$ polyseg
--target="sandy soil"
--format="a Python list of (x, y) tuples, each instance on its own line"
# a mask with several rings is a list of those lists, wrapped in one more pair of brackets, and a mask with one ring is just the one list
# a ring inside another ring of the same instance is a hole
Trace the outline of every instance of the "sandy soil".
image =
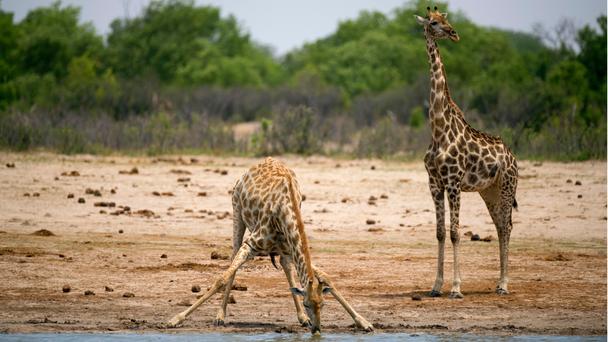
[[(410, 163), (287, 157), (282, 159), (295, 170), (306, 198), (302, 209), (312, 247), (313, 261), (332, 276), (335, 284), (361, 314), (376, 326), (376, 331), (428, 332), (446, 334), (469, 332), (484, 334), (606, 334), (606, 162), (546, 163), (522, 162), (510, 256), (510, 296), (498, 296), (493, 292), (498, 275), (498, 246), (495, 229), (478, 194), (463, 194), (460, 231), (495, 237), (492, 242), (474, 242), (465, 236), (461, 245), (462, 300), (426, 297), (435, 278), (436, 247), (433, 205), (427, 187), (427, 178), (421, 160)], [(204, 291), (216, 275), (228, 266), (228, 260), (210, 259), (211, 253), (230, 254), (232, 229), (229, 192), (237, 177), (258, 160), (202, 156), (157, 158), (104, 157), (0, 153), (0, 332), (125, 331), (165, 331), (163, 324), (197, 298), (190, 288), (199, 284)], [(247, 291), (232, 291), (237, 304), (229, 305), (226, 327), (214, 327), (212, 322), (219, 305), (220, 294), (197, 310), (180, 328), (166, 331), (306, 332), (299, 326), (283, 272), (273, 268), (266, 256), (245, 264), (236, 281), (247, 286)], [(334, 299), (328, 299), (322, 317), (324, 331), (353, 332), (352, 321)], [(449, 293), (452, 270), (451, 245), (447, 242), (445, 291)], [(95, 202), (114, 202), (116, 207), (96, 207)], [(55, 236), (41, 236), (40, 230), (49, 230)], [(367, 204), (370, 196), (378, 197), (375, 205)], [(120, 174), (135, 167), (138, 174)], [(414, 293), (423, 295), (420, 301), (411, 300)], [(62, 286), (69, 285), (71, 292), (63, 293)], [(365, 224), (368, 219), (377, 221), (372, 225)], [(65, 175), (75, 171), (80, 175)]]

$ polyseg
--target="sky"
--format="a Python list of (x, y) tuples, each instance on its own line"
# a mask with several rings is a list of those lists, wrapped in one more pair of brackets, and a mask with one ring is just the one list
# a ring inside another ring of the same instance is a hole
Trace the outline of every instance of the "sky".
[[(312, 42), (333, 33), (340, 21), (356, 18), (361, 10), (374, 10), (389, 14), (395, 8), (407, 3), (407, 0), (224, 0), (195, 0), (198, 5), (212, 5), (221, 8), (222, 15), (233, 14), (255, 41), (270, 46), (277, 55), (281, 55), (308, 42)], [(578, 28), (588, 24), (595, 25), (596, 18), (607, 11), (606, 0), (448, 0), (450, 11), (461, 11), (474, 22), (480, 25), (519, 31), (532, 32), (534, 24), (541, 23), (546, 29), (551, 29), (563, 18), (570, 18)], [(80, 21), (93, 23), (98, 33), (106, 35), (109, 31), (109, 25), (114, 18), (136, 17), (150, 0), (63, 0), (62, 4), (76, 5), (82, 8)], [(0, 0), (0, 6), (3, 10), (15, 13), (15, 21), (20, 21), (30, 9), (51, 4), (55, 0)]]

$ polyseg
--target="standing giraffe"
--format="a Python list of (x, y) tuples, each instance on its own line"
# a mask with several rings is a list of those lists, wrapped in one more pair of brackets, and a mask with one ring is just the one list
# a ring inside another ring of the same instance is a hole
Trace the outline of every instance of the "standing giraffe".
[(418, 23), (423, 25), (430, 68), (430, 99), (429, 118), (432, 134), (432, 140), (424, 159), (425, 167), (429, 176), (429, 186), (435, 206), (437, 226), (436, 235), (438, 242), (438, 263), (436, 279), (430, 295), (434, 297), (440, 296), (443, 283), (443, 274), (445, 235), (445, 217), (444, 192), (447, 191), (450, 214), (450, 237), (453, 245), (454, 261), (454, 275), (450, 298), (463, 298), (460, 288), (459, 255), (459, 215), (461, 191), (470, 192), (479, 192), (487, 207), (497, 230), (500, 252), (500, 279), (495, 290), (499, 294), (508, 294), (507, 285), (508, 247), (512, 225), (512, 208), (518, 208), (515, 197), (518, 173), (516, 160), (511, 152), (501, 139), (481, 132), (473, 128), (465, 121), (463, 113), (451, 98), (444, 68), (436, 40), (448, 38), (457, 43), (460, 37), (447, 21), (447, 13), (439, 13), (436, 6), (433, 11), (427, 6), (427, 17), (415, 16)]
[[(300, 211), (301, 196), (295, 174), (281, 163), (271, 158), (266, 158), (263, 162), (253, 167), (238, 180), (234, 188), (232, 197), (233, 213), (233, 250), (231, 266), (213, 284), (210, 289), (189, 308), (171, 319), (168, 326), (174, 327), (179, 324), (199, 306), (225, 286), (222, 304), (215, 319), (216, 325), (223, 325), (225, 316), (227, 303), (236, 272), (241, 265), (256, 255), (263, 254), (280, 256), (280, 263), (286, 275), (296, 308), (298, 319), (303, 326), (309, 325), (313, 334), (320, 333), (320, 314), (323, 303), (323, 294), (331, 293), (351, 316), (359, 328), (368, 331), (373, 331), (372, 325), (354, 310), (336, 289), (327, 275), (312, 264), (307, 237), (305, 233)], [(296, 287), (293, 271), (293, 263), (302, 288)], [(304, 311), (297, 295), (303, 296)], [(244, 233), (248, 228), (250, 235), (243, 241)]]

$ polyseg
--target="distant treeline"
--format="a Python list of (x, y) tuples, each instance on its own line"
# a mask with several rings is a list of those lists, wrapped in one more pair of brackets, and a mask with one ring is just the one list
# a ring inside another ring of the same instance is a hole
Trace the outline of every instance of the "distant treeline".
[[(91, 23), (79, 23), (80, 8), (59, 3), (31, 10), (21, 22), (14, 22), (13, 14), (0, 10), (0, 147), (18, 150), (47, 148), (66, 153), (103, 152), (118, 150), (164, 153), (187, 151), (258, 154), (275, 153), (342, 153), (359, 156), (405, 156), (421, 154), (430, 140), (427, 124), (429, 77), (423, 32), (412, 15), (426, 13), (427, 1), (420, 0), (402, 6), (388, 16), (378, 12), (361, 12), (358, 18), (341, 22), (334, 33), (280, 57), (273, 56), (271, 49), (253, 41), (232, 16), (222, 16), (218, 7), (197, 6), (191, 1), (152, 1), (137, 17), (114, 20), (107, 38), (96, 33)], [(472, 125), (503, 137), (519, 157), (529, 158), (578, 159), (606, 158), (606, 16), (597, 17), (598, 29), (591, 27), (574, 28), (566, 22), (554, 30), (530, 34), (477, 26), (461, 13), (450, 13), (450, 21), (459, 33), (461, 42), (439, 42), (452, 94)], [(231, 126), (239, 122), (259, 121), (260, 129), (243, 141), (235, 139)], [(436, 3), (441, 8), (449, 12), (448, 4)]]

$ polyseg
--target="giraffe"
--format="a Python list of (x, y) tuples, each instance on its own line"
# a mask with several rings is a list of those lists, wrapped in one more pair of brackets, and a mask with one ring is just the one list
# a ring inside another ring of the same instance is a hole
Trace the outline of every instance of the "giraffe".
[[(280, 256), (280, 263), (287, 278), (295, 305), (298, 319), (303, 326), (310, 326), (312, 334), (320, 334), (321, 322), (321, 309), (323, 305), (323, 295), (330, 293), (352, 317), (357, 327), (369, 332), (373, 331), (373, 327), (367, 320), (357, 313), (335, 287), (327, 274), (312, 264), (307, 238), (300, 212), (301, 196), (294, 172), (275, 159), (269, 157), (249, 170), (237, 181), (232, 193), (233, 217), (233, 249), (231, 265), (221, 276), (217, 278), (209, 290), (203, 295), (189, 308), (173, 317), (167, 325), (171, 328), (179, 324), (199, 306), (224, 286), (224, 294), (221, 306), (214, 321), (216, 325), (223, 325), (229, 296), (237, 270), (248, 260), (257, 255), (270, 255), (274, 265), (274, 255)], [(297, 288), (294, 276), (294, 266), (302, 288)], [(243, 241), (245, 230), (250, 230), (249, 236)], [(297, 296), (303, 296), (302, 303)]]
[(430, 68), (430, 91), (429, 120), (431, 128), (432, 140), (423, 160), (429, 177), (429, 186), (436, 212), (436, 237), (438, 241), (438, 258), (436, 280), (429, 296), (437, 297), (442, 295), (445, 236), (445, 209), (444, 200), (446, 191), (450, 210), (450, 238), (453, 246), (454, 272), (450, 298), (463, 298), (460, 288), (461, 283), (459, 265), (459, 213), (461, 192), (479, 192), (489, 212), (497, 231), (500, 251), (500, 277), (495, 291), (502, 296), (508, 294), (508, 255), (510, 234), (512, 229), (512, 209), (517, 207), (515, 196), (517, 184), (518, 169), (514, 155), (501, 139), (476, 130), (465, 121), (464, 114), (451, 98), (447, 82), (445, 69), (437, 45), (437, 40), (446, 38), (458, 43), (460, 38), (447, 20), (447, 13), (439, 13), (436, 6), (433, 11), (427, 6), (427, 17), (414, 16), (418, 23), (423, 25)]

